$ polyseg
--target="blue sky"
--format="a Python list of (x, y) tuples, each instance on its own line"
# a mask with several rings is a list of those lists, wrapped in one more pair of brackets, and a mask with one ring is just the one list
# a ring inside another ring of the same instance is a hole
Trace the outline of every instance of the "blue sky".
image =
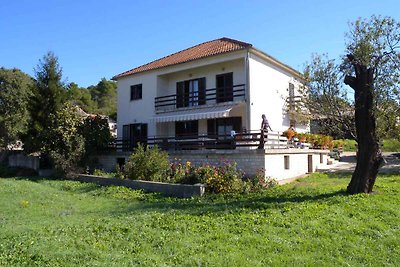
[(324, 1), (318, 0), (288, 1), (177, 1), (79, 0), (0, 0), (0, 66), (8, 68), (16, 67), (31, 75), (40, 58), (50, 49), (56, 54), (63, 69), (64, 78), (81, 86), (95, 85), (103, 77), (109, 79), (114, 75), (156, 59), (203, 42), (223, 37), (228, 37), (251, 43), (256, 47), (298, 70), (302, 70), (305, 62), (309, 60), (312, 53), (328, 53), (330, 57), (337, 57), (344, 53), (344, 34), (349, 28), (347, 23), (361, 17), (369, 18), (372, 14), (388, 16), (400, 21), (400, 0), (370, 0)]

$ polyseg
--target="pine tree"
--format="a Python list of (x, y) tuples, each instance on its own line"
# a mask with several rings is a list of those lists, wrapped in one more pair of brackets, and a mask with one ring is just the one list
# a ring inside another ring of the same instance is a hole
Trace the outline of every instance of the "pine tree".
[(54, 140), (51, 140), (50, 135), (47, 133), (54, 127), (56, 127), (49, 118), (62, 108), (67, 96), (64, 84), (62, 80), (62, 70), (58, 62), (58, 58), (52, 52), (48, 52), (39, 62), (39, 63), (35, 69), (35, 82), (32, 89), (33, 93), (33, 96), (30, 102), (29, 109), (31, 115), (31, 119), (28, 132), (24, 141), (24, 149), (29, 152), (42, 151), (50, 147), (54, 144)]

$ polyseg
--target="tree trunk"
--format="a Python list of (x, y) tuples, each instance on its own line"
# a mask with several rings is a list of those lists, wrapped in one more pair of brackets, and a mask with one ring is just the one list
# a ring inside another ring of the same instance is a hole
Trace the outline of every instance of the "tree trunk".
[(379, 169), (383, 161), (376, 132), (376, 120), (374, 112), (374, 69), (361, 64), (355, 60), (350, 54), (349, 57), (355, 69), (356, 77), (346, 76), (344, 83), (354, 88), (355, 94), (355, 119), (358, 148), (356, 168), (352, 175), (352, 178), (347, 188), (347, 192), (351, 194), (362, 193), (368, 193), (372, 192)]

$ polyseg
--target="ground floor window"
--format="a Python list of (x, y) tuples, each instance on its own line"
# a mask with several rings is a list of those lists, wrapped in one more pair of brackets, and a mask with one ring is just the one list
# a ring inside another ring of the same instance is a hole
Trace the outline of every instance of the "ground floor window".
[(241, 117), (231, 117), (229, 118), (225, 118), (211, 119), (207, 120), (207, 132), (209, 136), (213, 136), (217, 135), (219, 136), (223, 135), (230, 136), (232, 131), (234, 131), (237, 133), (241, 132), (242, 124)]

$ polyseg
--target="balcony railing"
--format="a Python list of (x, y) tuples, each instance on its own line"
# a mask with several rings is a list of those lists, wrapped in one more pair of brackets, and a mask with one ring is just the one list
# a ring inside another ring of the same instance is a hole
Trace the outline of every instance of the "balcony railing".
[(192, 92), (188, 92), (184, 94), (178, 94), (162, 96), (155, 98), (155, 107), (156, 111), (173, 111), (173, 110), (185, 107), (192, 107), (204, 105), (209, 104), (214, 104), (233, 101), (234, 102), (241, 101), (245, 99), (245, 84), (239, 84), (231, 87), (215, 88), (203, 90)]
[(205, 134), (174, 137), (148, 137), (147, 139), (139, 140), (116, 140), (109, 144), (109, 149), (124, 151), (133, 151), (135, 144), (141, 143), (152, 147), (156, 145), (160, 148), (167, 151), (186, 150), (220, 149), (241, 149), (245, 148), (250, 149), (262, 148), (273, 149), (279, 149), (288, 148), (288, 139), (279, 132), (272, 132), (263, 134), (259, 131), (253, 131), (255, 132), (239, 133), (232, 136), (230, 135), (213, 135)]

